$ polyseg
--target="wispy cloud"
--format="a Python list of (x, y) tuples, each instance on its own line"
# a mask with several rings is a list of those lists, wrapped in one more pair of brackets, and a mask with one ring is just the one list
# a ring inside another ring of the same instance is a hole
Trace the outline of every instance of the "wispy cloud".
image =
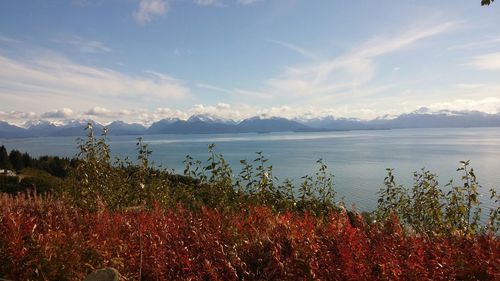
[(152, 102), (160, 100), (182, 99), (190, 95), (189, 89), (181, 81), (164, 74), (150, 71), (139, 75), (128, 75), (109, 69), (82, 65), (61, 56), (43, 56), (30, 60), (21, 60), (0, 56), (0, 87), (3, 101), (14, 107), (23, 104), (33, 104), (33, 100), (37, 101), (36, 106), (43, 107), (52, 104), (58, 104), (62, 107), (77, 103), (79, 106), (90, 103), (96, 104), (100, 102), (109, 103), (123, 103), (127, 101), (136, 103), (145, 101)]
[(500, 44), (500, 36), (483, 40), (470, 42), (458, 45), (455, 45), (448, 48), (448, 50), (455, 50), (472, 49), (476, 49), (492, 47)]
[(336, 93), (341, 91), (352, 90), (372, 80), (375, 74), (375, 58), (384, 55), (403, 50), (412, 46), (416, 43), (427, 38), (448, 32), (457, 27), (460, 23), (453, 21), (438, 24), (421, 26), (410, 29), (398, 35), (389, 37), (377, 38), (368, 41), (353, 49), (352, 51), (340, 56), (306, 65), (291, 67), (286, 68), (280, 75), (267, 81), (268, 85), (272, 88), (271, 92), (279, 94), (309, 97)]
[(461, 89), (467, 89), (465, 90), (473, 89), (477, 89), (482, 88), (486, 86), (485, 84), (477, 83), (459, 83), (455, 86)]
[(106, 53), (111, 52), (111, 48), (110, 48), (103, 43), (99, 41), (93, 40), (87, 40), (75, 35), (66, 37), (52, 40), (54, 42), (71, 46), (72, 47), (80, 52), (85, 53)]
[(212, 85), (203, 83), (198, 83), (197, 82), (196, 87), (210, 90), (226, 94), (233, 95), (244, 95), (250, 97), (262, 99), (266, 99), (271, 97), (270, 94), (264, 92), (254, 91), (245, 90), (238, 88), (232, 88), (230, 89)]
[(424, 39), (448, 32), (449, 32), (457, 28), (461, 23), (457, 21), (449, 21), (447, 22), (435, 23), (431, 25), (427, 24), (417, 26), (413, 28), (409, 28), (405, 32), (395, 36), (382, 38), (376, 38), (368, 41), (353, 52), (356, 56), (371, 57), (379, 56), (401, 50), (410, 46)]
[(209, 6), (222, 7), (226, 7), (227, 5), (222, 2), (218, 0), (194, 0), (193, 3), (200, 6)]
[(270, 42), (274, 43), (293, 51), (307, 58), (312, 59), (317, 59), (317, 55), (305, 49), (294, 44), (282, 41), (276, 40), (270, 40)]
[(477, 69), (482, 70), (500, 70), (500, 52), (494, 52), (496, 53), (491, 53), (485, 54), (471, 58), (469, 64), (470, 65)]
[(87, 6), (88, 5), (93, 1), (91, 0), (71, 0), (71, 3), (76, 6), (83, 7)]
[(160, 17), (164, 15), (168, 12), (169, 8), (168, 4), (166, 0), (139, 0), (138, 10), (133, 13), (133, 17), (139, 24), (143, 25), (154, 20), (155, 18)]
[(237, 0), (238, 3), (242, 5), (249, 5), (259, 2), (263, 1), (265, 0)]
[[(224, 2), (225, 1), (219, 0), (193, 0), (193, 3), (197, 5), (204, 6), (227, 7), (229, 5)], [(256, 4), (254, 3), (265, 1), (263, 0), (236, 0), (236, 3), (247, 6), (249, 5)]]
[(17, 43), (21, 42), (13, 38), (1, 35), (0, 36), (0, 42), (5, 43), (10, 43), (8, 44)]

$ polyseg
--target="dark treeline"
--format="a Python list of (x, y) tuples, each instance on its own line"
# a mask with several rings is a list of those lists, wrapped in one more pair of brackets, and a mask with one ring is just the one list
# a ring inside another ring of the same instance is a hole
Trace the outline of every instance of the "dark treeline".
[(24, 153), (14, 149), (9, 152), (3, 145), (0, 148), (0, 169), (14, 170), (18, 175), (13, 177), (9, 176), (0, 176), (0, 192), (14, 194), (31, 190), (41, 194), (46, 193), (53, 193), (60, 189), (63, 184), (63, 179), (67, 178), (72, 168), (76, 167), (77, 163), (77, 158), (70, 159), (53, 156), (41, 156), (37, 158), (32, 156), (25, 152)]
[(23, 153), (14, 149), (8, 152), (4, 145), (0, 146), (0, 169), (6, 169), (18, 172), (26, 168), (31, 168), (45, 171), (54, 176), (61, 178), (66, 177), (70, 168), (76, 166), (76, 159), (63, 158), (56, 156), (41, 156), (37, 158), (32, 156), (25, 152)]

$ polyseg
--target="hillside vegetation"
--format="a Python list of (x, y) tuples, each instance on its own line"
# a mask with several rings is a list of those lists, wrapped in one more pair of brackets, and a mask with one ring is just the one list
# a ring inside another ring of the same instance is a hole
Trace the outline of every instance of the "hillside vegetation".
[[(64, 173), (57, 173), (43, 166), (20, 170), (23, 179), (11, 182), (3, 177), (0, 181), (0, 244), (0, 277), (18, 280), (78, 280), (96, 268), (111, 266), (116, 268), (129, 280), (427, 280), (500, 280), (500, 198), (492, 188), (489, 195), (494, 203), (491, 210), (482, 210), (479, 198), (482, 189), (469, 162), (461, 162), (457, 171), (461, 176), (461, 182), (450, 182), (442, 188), (433, 173), (427, 170), (415, 171), (413, 187), (407, 188), (398, 184), (390, 168), (379, 193), (378, 208), (372, 212), (360, 214), (353, 210), (348, 210), (336, 196), (334, 178), (323, 161), (319, 160), (316, 174), (303, 176), (299, 186), (288, 180), (280, 181), (273, 176), (273, 169), (261, 152), (257, 152), (253, 162), (241, 161), (242, 169), (236, 174), (211, 144), (208, 149), (208, 158), (205, 162), (186, 156), (184, 175), (177, 175), (152, 166), (149, 159), (151, 152), (139, 137), (137, 144), (138, 159), (111, 159), (105, 132), (97, 138), (90, 123), (85, 138), (78, 141), (79, 152), (74, 160), (62, 160)], [(21, 184), (30, 177), (33, 182)]]

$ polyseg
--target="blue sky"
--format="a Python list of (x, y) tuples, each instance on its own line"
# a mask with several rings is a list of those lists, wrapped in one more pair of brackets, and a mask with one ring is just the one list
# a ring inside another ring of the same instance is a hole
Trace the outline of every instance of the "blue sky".
[(328, 115), (368, 119), (383, 115), (410, 112), (424, 106), (434, 110), (479, 110), (492, 113), (500, 112), (500, 3), (481, 8), (480, 1), (423, 1), (241, 0), (50, 0), (42, 1), (0, 1), (0, 119), (19, 124), (29, 119), (45, 119), (90, 118), (106, 122), (117, 119), (146, 123), (169, 117), (187, 118), (190, 114), (207, 113), (237, 119), (262, 114), (277, 116), (309, 118)]

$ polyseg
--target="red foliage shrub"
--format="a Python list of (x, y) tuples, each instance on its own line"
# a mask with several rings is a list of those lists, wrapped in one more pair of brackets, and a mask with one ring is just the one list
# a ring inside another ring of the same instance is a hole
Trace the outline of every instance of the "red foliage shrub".
[(318, 218), (309, 214), (282, 213), (276, 214), (266, 207), (254, 207), (234, 213), (222, 213), (216, 210), (204, 209), (200, 212), (187, 211), (180, 206), (175, 210), (164, 210), (157, 207), (150, 210), (115, 212), (104, 210), (92, 213), (72, 208), (58, 199), (47, 197), (11, 197), (0, 194), (0, 277), (15, 280), (78, 280), (95, 269), (108, 266), (116, 267), (128, 280), (183, 280), (448, 280), (500, 280), (500, 238), (489, 233), (473, 237), (453, 236), (428, 237), (404, 234), (396, 218), (390, 218), (384, 225), (368, 226), (359, 216), (354, 222), (344, 213), (333, 214), (327, 218)]

